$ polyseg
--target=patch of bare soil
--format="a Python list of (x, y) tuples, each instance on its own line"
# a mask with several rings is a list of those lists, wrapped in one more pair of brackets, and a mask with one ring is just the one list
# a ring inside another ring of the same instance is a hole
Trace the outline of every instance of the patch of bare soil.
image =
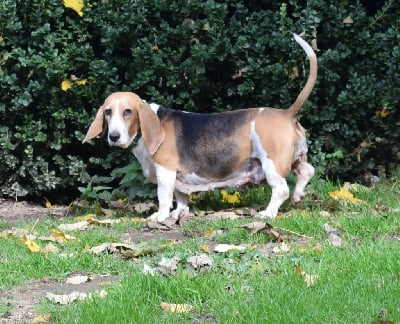
[(46, 208), (40, 205), (34, 204), (24, 201), (13, 201), (2, 199), (0, 199), (0, 221), (6, 222), (23, 221), (28, 221), (50, 217), (57, 217), (64, 216), (68, 215), (69, 207), (65, 206), (50, 208)]
[(11, 309), (0, 318), (0, 323), (4, 324), (19, 323), (32, 323), (34, 319), (38, 316), (35, 312), (35, 308), (40, 299), (46, 296), (47, 293), (51, 293), (59, 295), (67, 295), (73, 292), (83, 293), (101, 290), (104, 285), (120, 280), (119, 276), (98, 276), (92, 277), (89, 281), (76, 285), (51, 281), (33, 281), (28, 285), (0, 293), (0, 305), (5, 309), (9, 307)]

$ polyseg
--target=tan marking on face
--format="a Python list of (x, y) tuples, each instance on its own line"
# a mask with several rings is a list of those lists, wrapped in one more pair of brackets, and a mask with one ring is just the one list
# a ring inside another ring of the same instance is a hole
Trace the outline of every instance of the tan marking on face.
[[(142, 100), (136, 95), (132, 93), (117, 92), (110, 95), (106, 100), (103, 106), (105, 120), (108, 126), (108, 141), (110, 145), (114, 145), (126, 148), (135, 138), (139, 128), (138, 107)], [(115, 140), (118, 135), (119, 139)]]

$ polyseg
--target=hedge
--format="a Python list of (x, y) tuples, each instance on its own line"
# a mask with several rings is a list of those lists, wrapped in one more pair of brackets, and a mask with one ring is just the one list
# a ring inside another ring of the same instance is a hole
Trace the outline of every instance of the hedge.
[[(82, 146), (81, 141), (97, 109), (108, 94), (116, 90), (134, 91), (148, 101), (188, 111), (211, 112), (258, 106), (288, 107), (305, 83), (308, 71), (308, 61), (301, 49), (292, 39), (292, 32), (301, 33), (316, 49), (319, 61), (319, 75), (317, 84), (301, 115), (301, 121), (310, 133), (310, 159), (321, 175), (344, 179), (362, 178), (366, 173), (392, 172), (399, 164), (400, 41), (400, 3), (396, 0), (364, 2), (319, 0), (278, 2), (274, 1), (192, 0), (122, 1), (110, 0), (85, 2), (70, 0), (3, 0), (0, 5), (0, 184), (3, 196), (22, 197), (64, 196), (68, 199), (77, 194), (77, 187), (98, 184), (116, 184), (118, 172), (111, 171), (134, 161), (128, 151), (108, 147), (103, 139)], [(79, 10), (67, 7), (72, 2), (83, 5)]]

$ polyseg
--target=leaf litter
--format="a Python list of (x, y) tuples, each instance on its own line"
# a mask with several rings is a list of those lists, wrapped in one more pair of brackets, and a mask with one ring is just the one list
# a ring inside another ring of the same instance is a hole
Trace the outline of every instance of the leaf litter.
[[(146, 240), (137, 242), (104, 243), (96, 247), (90, 248), (92, 253), (117, 253), (127, 259), (140, 257), (144, 255), (157, 253), (167, 247), (177, 244), (179, 240), (166, 240), (156, 243), (154, 237), (178, 236), (182, 239), (182, 231), (173, 224), (171, 224), (167, 232), (156, 228), (152, 229), (133, 230), (129, 236), (129, 240), (133, 238), (137, 240), (141, 238)], [(204, 243), (200, 249), (205, 253), (188, 256), (185, 264), (178, 258), (171, 258), (175, 261), (161, 260), (155, 268), (143, 263), (143, 274), (153, 275), (157, 272), (162, 273), (159, 269), (163, 267), (165, 272), (174, 275), (179, 264), (184, 268), (201, 274), (205, 270), (212, 269), (214, 262), (210, 253), (225, 253), (215, 251), (229, 251), (233, 250), (242, 253), (252, 252), (257, 246), (249, 244), (241, 244), (221, 245), (214, 250)], [(40, 291), (42, 298), (47, 294), (48, 298), (53, 298), (54, 302), (61, 303), (76, 301), (85, 298), (89, 298), (106, 294), (100, 289), (88, 290), (83, 286), (92, 285), (93, 281), (90, 279), (85, 282), (86, 276), (83, 275), (81, 279), (72, 279), (77, 280), (77, 284), (67, 283), (53, 283), (49, 286), (54, 289), (44, 289)], [(113, 219), (101, 221), (97, 221), (96, 215), (88, 215), (79, 218), (75, 218), (75, 223), (67, 224), (63, 224), (55, 230), (47, 237), (40, 237), (45, 241), (49, 241), (46, 247), (40, 249), (41, 252), (46, 255), (51, 252), (58, 253), (58, 247), (52, 243), (63, 244), (67, 244), (73, 238), (64, 232), (86, 230), (91, 226), (111, 226), (115, 223)], [(235, 219), (249, 216), (244, 212), (236, 212), (236, 210), (220, 211), (214, 215), (210, 213), (210, 219)], [(14, 237), (17, 236), (28, 235), (27, 239), (35, 239), (35, 237), (31, 237), (24, 230), (7, 231), (0, 232), (0, 238)], [(186, 311), (187, 308), (173, 305), (188, 305), (184, 304), (164, 303), (168, 312), (175, 312)], [(212, 230), (208, 239), (213, 239), (229, 229), (221, 229), (219, 230)], [(66, 285), (75, 287), (74, 290), (62, 288)], [(29, 301), (30, 307), (36, 303), (37, 299)], [(146, 225), (148, 221), (144, 219), (138, 219)], [(269, 228), (269, 226), (263, 222), (265, 229)], [(39, 282), (44, 287), (46, 283)], [(28, 316), (32, 319), (33, 313)], [(237, 263), (241, 260), (231, 261)], [(76, 289), (79, 293), (73, 293)], [(112, 279), (113, 281), (120, 280), (119, 279)], [(82, 280), (81, 284), (78, 280)]]

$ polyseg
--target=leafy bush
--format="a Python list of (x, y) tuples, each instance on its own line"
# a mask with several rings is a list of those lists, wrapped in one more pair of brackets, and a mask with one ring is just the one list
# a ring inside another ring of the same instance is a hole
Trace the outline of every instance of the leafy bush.
[(145, 99), (178, 109), (204, 112), (221, 111), (253, 106), (288, 107), (303, 86), (307, 75), (308, 61), (300, 48), (292, 39), (292, 32), (300, 33), (319, 50), (319, 79), (311, 97), (302, 112), (301, 123), (310, 131), (310, 159), (322, 174), (341, 177), (354, 177), (383, 168), (390, 171), (398, 165), (400, 152), (398, 104), (400, 100), (399, 76), (400, 46), (400, 3), (395, 0), (387, 0), (379, 10), (362, 2), (315, 0), (305, 2), (290, 0), (284, 3), (269, 1), (168, 0), (118, 1), (114, 0), (85, 2), (82, 15), (54, 0), (4, 0), (0, 5), (0, 185), (3, 194), (8, 196), (73, 195), (78, 193), (76, 186), (118, 185), (122, 173), (110, 173), (114, 169), (126, 165), (131, 158), (129, 152), (110, 148), (101, 139), (82, 147), (81, 142), (95, 112), (107, 95), (116, 90), (134, 91)]

